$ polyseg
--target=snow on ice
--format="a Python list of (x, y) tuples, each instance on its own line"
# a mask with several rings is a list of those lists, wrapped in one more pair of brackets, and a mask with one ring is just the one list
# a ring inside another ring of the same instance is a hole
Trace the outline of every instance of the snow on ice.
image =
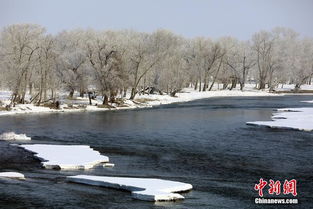
[(188, 191), (192, 189), (192, 185), (190, 184), (179, 182), (159, 179), (145, 178), (138, 178), (116, 177), (95, 176), (87, 175), (77, 175), (75, 176), (71, 176), (67, 177), (69, 181), (79, 183), (97, 186), (101, 186), (106, 187), (131, 191), (133, 198), (148, 201), (168, 201), (180, 199), (184, 199), (185, 198), (181, 195), (174, 192), (179, 192)]
[(31, 145), (18, 145), (30, 151), (35, 152), (37, 157), (42, 158), (46, 162), (42, 162), (44, 167), (50, 169), (89, 169), (94, 167), (100, 164), (109, 162), (109, 157), (101, 155), (98, 151), (93, 150), (90, 146), (82, 145), (58, 145), (36, 144)]
[(272, 128), (297, 129), (295, 130), (312, 131), (313, 129), (313, 108), (286, 108), (282, 109), (278, 109), (278, 111), (272, 115), (272, 121), (260, 121), (248, 122), (245, 124), (250, 125), (264, 126)]
[(23, 174), (16, 172), (0, 172), (0, 178), (8, 178), (21, 179), (25, 179), (25, 176)]
[(15, 140), (31, 140), (31, 137), (26, 136), (26, 134), (17, 134), (13, 132), (4, 132), (6, 133), (2, 133), (0, 136), (0, 140), (10, 140), (8, 141)]

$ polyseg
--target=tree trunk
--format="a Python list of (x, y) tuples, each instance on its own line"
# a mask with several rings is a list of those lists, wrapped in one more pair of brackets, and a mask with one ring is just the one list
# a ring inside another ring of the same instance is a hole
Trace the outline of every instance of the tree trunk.
[(71, 91), (70, 89), (69, 98), (73, 98), (74, 94), (74, 90), (75, 91), (73, 88)]
[(89, 104), (89, 105), (93, 105), (92, 104), (91, 96), (92, 92), (88, 92)]
[(246, 72), (248, 69), (248, 67), (246, 67), (246, 56), (244, 56), (243, 63), (243, 67), (242, 80), (240, 82), (240, 90), (242, 91), (245, 85), (246, 77)]
[(116, 99), (117, 92), (113, 91), (111, 91), (110, 94), (110, 101), (111, 103), (115, 103)]
[(126, 97), (127, 92), (127, 88), (124, 88), (123, 90), (124, 94), (123, 92), (123, 97)]
[(197, 90), (198, 85), (198, 81), (197, 79), (194, 86), (194, 90)]
[(44, 74), (44, 79), (43, 88), (43, 92), (44, 96), (43, 97), (45, 102), (47, 99), (47, 74), (45, 69)]
[(207, 81), (208, 77), (207, 79), (208, 75), (207, 71), (205, 71), (204, 80), (203, 88), (202, 91), (206, 91), (207, 87)]
[(108, 105), (109, 98), (108, 97), (106, 94), (104, 94), (103, 99), (103, 105)]
[(135, 97), (136, 93), (136, 89), (134, 87), (133, 89), (132, 87), (131, 92), (130, 100), (133, 100)]
[(33, 91), (32, 92), (33, 88), (33, 84), (31, 83), (29, 83), (29, 94), (32, 95)]
[(262, 80), (260, 80), (259, 86), (259, 90), (265, 89), (266, 85), (266, 83)]
[(219, 64), (218, 68), (215, 74), (211, 85), (209, 89), (209, 91), (211, 91), (213, 87), (219, 72), (222, 64), (223, 58), (224, 57), (222, 57)]
[(55, 100), (54, 95), (54, 91), (52, 87), (51, 90), (51, 99), (54, 101)]
[(242, 92), (245, 84), (243, 83), (245, 82), (240, 82), (240, 89)]
[(236, 88), (237, 82), (237, 78), (233, 77), (235, 78), (232, 78), (232, 81), (230, 89), (231, 90), (234, 88)]

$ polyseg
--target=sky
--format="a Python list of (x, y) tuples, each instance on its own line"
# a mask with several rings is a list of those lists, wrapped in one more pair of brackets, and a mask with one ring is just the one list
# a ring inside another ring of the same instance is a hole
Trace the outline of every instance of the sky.
[(263, 30), (270, 30), (276, 27), (287, 27), (297, 31), (302, 37), (313, 37), (313, 0), (0, 0), (0, 29), (10, 24), (25, 23), (30, 23), (39, 24), (45, 27), (49, 33), (55, 34), (63, 30), (78, 28), (92, 28), (98, 30), (114, 29), (112, 30), (129, 29), (146, 32), (152, 32), (158, 29), (167, 29), (184, 36), (190, 38), (201, 36), (207, 37), (218, 38), (224, 36), (232, 36), (242, 40), (247, 40), (256, 32)]

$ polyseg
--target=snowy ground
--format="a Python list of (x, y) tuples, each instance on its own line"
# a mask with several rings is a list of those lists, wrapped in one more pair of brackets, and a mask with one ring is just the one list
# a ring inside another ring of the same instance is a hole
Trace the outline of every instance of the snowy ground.
[(76, 176), (71, 176), (67, 177), (69, 181), (79, 183), (91, 185), (107, 187), (111, 188), (127, 190), (132, 192), (132, 197), (136, 199), (144, 200), (149, 201), (167, 201), (181, 199), (185, 198), (181, 195), (174, 192), (180, 192), (187, 191), (192, 189), (192, 185), (180, 182), (159, 179), (143, 178), (137, 178), (115, 177), (96, 176), (84, 175), (78, 175)]
[[(73, 99), (67, 99), (65, 93), (60, 94), (59, 98), (61, 102), (60, 109), (52, 109), (48, 107), (38, 106), (31, 104), (20, 104), (13, 107), (11, 111), (4, 110), (0, 108), (0, 115), (6, 115), (26, 113), (38, 113), (61, 112), (90, 111), (121, 110), (122, 109), (145, 108), (163, 104), (167, 104), (181, 102), (186, 102), (194, 100), (215, 97), (245, 96), (277, 96), (278, 94), (269, 93), (265, 90), (266, 91), (261, 91), (254, 89), (254, 85), (248, 85), (243, 92), (238, 89), (228, 90), (218, 90), (217, 87), (212, 91), (200, 92), (191, 88), (187, 88), (183, 89), (181, 93), (177, 93), (175, 98), (168, 95), (137, 95), (134, 101), (128, 99), (124, 99), (124, 104), (119, 106), (115, 104), (110, 104), (114, 107), (109, 108), (105, 108), (101, 107), (102, 101), (102, 97), (97, 97), (97, 99), (92, 101), (92, 105), (89, 105), (89, 101), (87, 97), (82, 98), (77, 96)], [(8, 91), (0, 91), (0, 100), (3, 104), (3, 106), (9, 104), (9, 101), (11, 93)], [(126, 98), (130, 98), (128, 94)]]
[(273, 121), (261, 121), (247, 122), (247, 125), (265, 126), (267, 127), (274, 128), (293, 129), (307, 131), (312, 131), (313, 129), (313, 108), (285, 108), (283, 109), (278, 109), (276, 113), (274, 113), (272, 117)]
[[(279, 84), (279, 88), (277, 88), (274, 90), (278, 92), (281, 91), (290, 91), (294, 90), (295, 86), (294, 84), (286, 84), (282, 86), (280, 85)], [(301, 90), (313, 90), (313, 85), (301, 85)]]
[(94, 150), (88, 146), (84, 145), (58, 145), (36, 144), (30, 145), (18, 145), (32, 152), (36, 153), (36, 156), (44, 160), (43, 164), (45, 168), (52, 169), (89, 169), (94, 167), (100, 164), (104, 164), (109, 162), (109, 158), (100, 154), (99, 152)]

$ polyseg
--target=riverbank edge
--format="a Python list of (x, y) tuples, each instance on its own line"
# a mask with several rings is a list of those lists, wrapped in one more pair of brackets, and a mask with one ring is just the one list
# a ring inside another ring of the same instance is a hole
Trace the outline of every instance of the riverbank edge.
[(195, 92), (188, 92), (188, 90), (181, 93), (178, 93), (176, 97), (172, 97), (168, 95), (141, 95), (137, 97), (137, 100), (146, 100), (146, 102), (135, 102), (126, 98), (125, 103), (129, 106), (123, 107), (101, 108), (96, 105), (87, 105), (83, 108), (79, 107), (80, 103), (72, 103), (73, 108), (69, 108), (65, 106), (66, 104), (61, 105), (61, 109), (52, 109), (48, 107), (38, 106), (33, 105), (35, 104), (21, 104), (17, 105), (15, 109), (7, 111), (6, 110), (0, 111), (0, 117), (5, 116), (21, 114), (31, 114), (54, 113), (64, 113), (87, 112), (95, 112), (112, 111), (127, 110), (140, 109), (151, 108), (162, 105), (178, 103), (183, 103), (198, 100), (211, 98), (230, 97), (262, 97), (273, 96), (296, 95), (293, 93), (283, 93), (285, 94), (270, 93), (266, 91), (245, 91), (235, 90), (231, 91), (227, 90), (217, 91)]

